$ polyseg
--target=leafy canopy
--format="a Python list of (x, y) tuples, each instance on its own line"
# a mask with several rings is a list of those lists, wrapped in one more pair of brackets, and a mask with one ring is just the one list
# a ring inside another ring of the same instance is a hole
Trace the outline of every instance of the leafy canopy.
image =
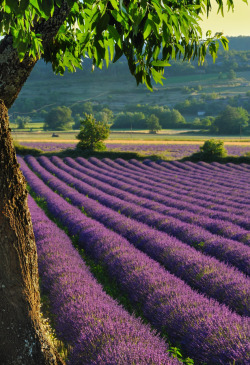
[(210, 140), (206, 140), (203, 145), (203, 146), (200, 147), (201, 155), (208, 160), (214, 158), (219, 158), (227, 156), (227, 151), (224, 147), (224, 142), (219, 140), (211, 139)]
[(102, 122), (96, 120), (92, 114), (85, 114), (85, 118), (81, 122), (80, 133), (75, 137), (80, 141), (77, 145), (77, 148), (84, 150), (105, 150), (106, 147), (103, 141), (108, 138), (110, 132), (109, 127), (106, 123)]
[(162, 129), (162, 128), (160, 124), (159, 123), (159, 119), (156, 115), (152, 114), (147, 118), (146, 123), (149, 130), (149, 133), (158, 133), (156, 132)]
[[(53, 70), (57, 73), (63, 74), (66, 68), (71, 71), (81, 67), (82, 57), (90, 57), (93, 61), (93, 65), (102, 68), (105, 60), (107, 67), (110, 61), (116, 62), (122, 55), (126, 56), (131, 73), (135, 76), (137, 83), (144, 83), (152, 90), (151, 80), (162, 83), (164, 67), (168, 66), (171, 58), (182, 58), (187, 61), (196, 57), (201, 64), (208, 50), (215, 60), (220, 40), (224, 47), (228, 48), (228, 41), (221, 33), (213, 36), (207, 31), (206, 38), (202, 40), (202, 33), (198, 22), (202, 13), (209, 13), (211, 9), (211, 0), (64, 0), (18, 0), (0, 0), (0, 35), (12, 34), (14, 47), (18, 50), (20, 60), (22, 60), (27, 51), (31, 57), (38, 57), (52, 63)], [(43, 48), (43, 35), (38, 33), (39, 25), (50, 18), (64, 4), (67, 3), (70, 11), (65, 22), (61, 26), (56, 36), (51, 42), (50, 47)], [(223, 13), (226, 4), (228, 10), (233, 10), (234, 0), (215, 0), (219, 12)]]
[(71, 124), (73, 120), (71, 116), (72, 112), (71, 109), (65, 106), (60, 106), (58, 107), (52, 108), (49, 113), (45, 116), (44, 130), (48, 130), (59, 131), (67, 130), (71, 128)]
[(229, 105), (219, 114), (219, 115), (215, 120), (214, 122), (213, 129), (217, 132), (221, 134), (237, 134), (241, 133), (240, 128), (244, 128), (248, 126), (249, 118), (249, 116), (247, 110), (246, 110), (241, 107), (233, 107)]

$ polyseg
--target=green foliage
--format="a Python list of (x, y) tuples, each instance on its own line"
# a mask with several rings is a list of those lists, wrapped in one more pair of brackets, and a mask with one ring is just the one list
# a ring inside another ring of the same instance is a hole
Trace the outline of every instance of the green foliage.
[(159, 118), (157, 117), (153, 114), (152, 114), (147, 118), (146, 123), (149, 130), (149, 133), (156, 133), (160, 130), (162, 129), (160, 124), (159, 123)]
[(217, 158), (226, 157), (227, 155), (227, 151), (224, 147), (224, 145), (223, 141), (211, 139), (204, 142), (203, 146), (200, 147), (201, 155), (207, 160), (212, 160), (213, 158)]
[(18, 115), (15, 120), (14, 122), (18, 125), (18, 129), (25, 129), (26, 125), (31, 122), (31, 118), (27, 116), (28, 117), (22, 116), (20, 116)]
[(230, 69), (227, 76), (229, 80), (233, 80), (236, 79), (236, 72), (232, 69)]
[(213, 126), (213, 130), (218, 133), (226, 135), (239, 134), (248, 126), (249, 116), (247, 110), (246, 110), (241, 107), (233, 107), (229, 105), (228, 105), (215, 120)]
[(112, 124), (113, 118), (113, 114), (112, 110), (111, 110), (107, 108), (103, 108), (103, 109), (95, 114), (96, 119), (97, 119), (102, 122), (106, 124)]
[(80, 114), (85, 114), (85, 113), (89, 114), (93, 114), (93, 104), (90, 102), (83, 102), (79, 103), (76, 103), (73, 105), (71, 107), (73, 115)]
[(82, 118), (80, 114), (79, 113), (75, 115), (74, 119), (75, 123), (74, 122), (73, 128), (74, 130), (79, 129), (80, 129)]
[(109, 126), (102, 122), (94, 120), (96, 119), (90, 114), (85, 114), (85, 118), (81, 122), (81, 126), (79, 134), (75, 137), (81, 141), (77, 144), (77, 148), (81, 149), (82, 150), (103, 150), (107, 148), (103, 142), (109, 135)]
[[(179, 128), (186, 124), (186, 121), (179, 111), (174, 109), (170, 110), (167, 106), (163, 106), (155, 105), (154, 106), (146, 104), (138, 104), (136, 105), (128, 105), (126, 108), (129, 112), (127, 112), (126, 115), (130, 112), (138, 112), (143, 113), (144, 117), (142, 118), (149, 117), (152, 113), (159, 119), (159, 123), (163, 129), (172, 128)], [(138, 129), (146, 129), (146, 124), (144, 120)], [(136, 128), (139, 124), (138, 120), (132, 125)], [(126, 125), (125, 129), (131, 127), (126, 122)], [(120, 128), (116, 122), (116, 118), (115, 122), (117, 126), (114, 128)], [(137, 115), (137, 119), (139, 119), (138, 117)]]
[[(116, 62), (122, 55), (126, 56), (130, 71), (138, 83), (145, 83), (150, 90), (152, 90), (152, 79), (162, 84), (164, 67), (169, 66), (169, 60), (181, 57), (185, 60), (197, 58), (199, 63), (203, 62), (208, 51), (215, 61), (220, 41), (224, 48), (228, 49), (228, 41), (220, 32), (212, 36), (208, 31), (204, 40), (199, 23), (199, 17), (204, 10), (208, 15), (211, 10), (211, 2), (206, 0), (176, 1), (159, 0), (141, 1), (134, 0), (128, 1), (100, 0), (88, 0), (83, 2), (79, 0), (66, 0), (70, 9), (67, 18), (60, 28), (52, 43), (54, 47), (43, 47), (44, 35), (39, 33), (39, 25), (53, 17), (57, 8), (65, 5), (65, 1), (59, 0), (50, 0), (46, 1), (36, 0), (27, 1), (1, 0), (0, 5), (0, 37), (11, 33), (14, 45), (22, 61), (26, 53), (33, 57), (43, 58), (46, 62), (51, 62), (54, 72), (63, 74), (66, 68), (72, 72), (77, 68), (81, 68), (82, 57), (90, 57), (93, 61), (93, 67), (102, 68), (105, 61), (107, 67), (110, 61)], [(218, 11), (223, 12), (224, 0), (216, 0), (215, 3), (218, 7)], [(233, 9), (234, 0), (226, 0), (228, 10)]]
[(61, 106), (63, 107), (58, 107), (51, 109), (51, 111), (46, 114), (45, 117), (44, 130), (48, 130), (59, 131), (69, 130), (71, 128), (71, 124), (73, 120), (71, 116), (72, 112), (71, 109), (65, 106)]
[(100, 104), (95, 104), (91, 102), (85, 102), (83, 103), (77, 103), (72, 106), (72, 110), (74, 115), (74, 120), (75, 122), (73, 126), (73, 129), (80, 129), (81, 121), (82, 120), (84, 115), (87, 114), (92, 114), (95, 118), (96, 119), (106, 124), (111, 125), (113, 120), (113, 111), (104, 105)]
[(207, 127), (211, 127), (213, 125), (215, 118), (210, 116), (208, 116), (206, 117), (201, 119), (200, 121), (200, 125), (205, 128)]
[(121, 112), (117, 114), (115, 118), (114, 123), (112, 126), (113, 129), (129, 129), (133, 130), (140, 129), (146, 129), (147, 127), (146, 123), (145, 114), (144, 113), (140, 111), (141, 112)]

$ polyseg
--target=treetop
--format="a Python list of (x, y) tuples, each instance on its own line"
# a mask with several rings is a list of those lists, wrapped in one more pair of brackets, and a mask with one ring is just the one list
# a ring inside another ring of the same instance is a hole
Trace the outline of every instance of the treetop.
[[(152, 77), (156, 82), (162, 83), (164, 68), (170, 65), (169, 60), (180, 58), (186, 60), (197, 59), (199, 63), (203, 62), (208, 51), (215, 58), (221, 41), (224, 48), (228, 49), (228, 41), (221, 32), (214, 35), (209, 32), (203, 37), (199, 23), (201, 14), (209, 14), (211, 10), (211, 0), (92, 0), (48, 0), (44, 1), (40, 0), (0, 0), (0, 36), (13, 36), (13, 46), (17, 49), (21, 62), (27, 53), (33, 58), (42, 58), (47, 62), (51, 62), (54, 72), (63, 74), (66, 68), (72, 72), (77, 68), (82, 68), (82, 57), (90, 57), (93, 61), (93, 67), (102, 68), (105, 61), (107, 67), (111, 61), (116, 62), (122, 55), (126, 56), (131, 73), (136, 79), (137, 83), (145, 83), (150, 90)], [(66, 20), (60, 27), (55, 37), (44, 47), (44, 40), (48, 31), (44, 26), (51, 18), (55, 18), (60, 7), (64, 7), (67, 12)], [(228, 11), (234, 9), (234, 0), (215, 0), (218, 11), (223, 15), (225, 5)]]

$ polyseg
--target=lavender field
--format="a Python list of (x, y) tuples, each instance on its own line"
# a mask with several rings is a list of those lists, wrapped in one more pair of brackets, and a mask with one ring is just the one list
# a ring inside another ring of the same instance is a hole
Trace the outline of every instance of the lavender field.
[[(241, 165), (198, 162), (159, 162), (116, 159), (77, 158), (37, 157), (28, 156), (23, 159), (19, 157), (22, 170), (34, 196), (46, 202), (46, 211), (66, 228), (69, 236), (50, 220), (30, 196), (29, 203), (38, 250), (39, 270), (43, 286), (49, 294), (57, 335), (69, 346), (70, 352), (68, 363), (75, 364), (182, 364), (170, 355), (166, 336), (172, 345), (180, 347), (186, 357), (193, 359), (195, 364), (249, 364), (250, 264), (250, 165)], [(95, 278), (70, 240), (69, 235), (97, 263), (102, 265), (134, 307), (140, 307), (143, 319), (129, 313), (114, 299), (109, 296)]]
[[(107, 151), (135, 152), (142, 153), (145, 155), (154, 155), (156, 154), (172, 160), (179, 159), (189, 156), (194, 153), (199, 151), (200, 144), (186, 144), (166, 143), (164, 144), (160, 143), (156, 144), (138, 143), (106, 143)], [(28, 147), (40, 149), (45, 152), (56, 152), (64, 150), (68, 148), (74, 149), (77, 144), (69, 143), (62, 143), (40, 142), (21, 142), (20, 144)], [(236, 156), (243, 156), (247, 153), (250, 153), (250, 146), (230, 145), (226, 147), (229, 155)]]

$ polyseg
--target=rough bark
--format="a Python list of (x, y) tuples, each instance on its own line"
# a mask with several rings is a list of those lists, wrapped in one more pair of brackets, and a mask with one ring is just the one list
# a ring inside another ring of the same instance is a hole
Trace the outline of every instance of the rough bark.
[[(19, 61), (17, 52), (13, 47), (12, 36), (8, 35), (0, 43), (0, 361), (1, 365), (36, 365), (63, 364), (47, 337), (40, 319), (40, 298), (38, 276), (37, 254), (31, 220), (27, 204), (27, 192), (25, 186), (25, 180), (19, 169), (10, 132), (8, 117), (8, 110), (17, 97), (22, 87), (38, 59), (30, 57), (26, 54), (23, 61)], [(60, 8), (56, 9), (52, 19), (35, 24), (34, 31), (42, 35), (44, 49), (49, 48), (52, 40), (65, 20), (70, 10), (66, 0)]]
[(40, 320), (40, 301), (36, 247), (31, 220), (27, 204), (27, 193), (25, 180), (19, 168), (16, 157), (10, 133), (7, 109), (2, 101), (0, 101), (0, 264), (0, 354), (1, 364), (7, 365), (12, 364), (35, 364), (63, 364), (49, 342)]

